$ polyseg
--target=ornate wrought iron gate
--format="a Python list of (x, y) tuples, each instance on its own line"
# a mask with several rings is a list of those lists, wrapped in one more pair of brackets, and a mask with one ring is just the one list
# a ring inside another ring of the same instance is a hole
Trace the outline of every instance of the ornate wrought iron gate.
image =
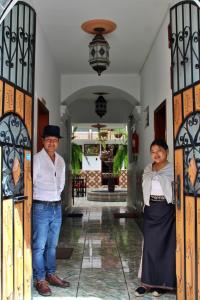
[(1, 269), (0, 292), (0, 299), (4, 300), (19, 299), (31, 300), (31, 280), (32, 274), (31, 251), (31, 210), (32, 194), (31, 171), (33, 116), (34, 74), (35, 40), (35, 22), (36, 16), (34, 10), (28, 5), (22, 2), (18, 2), (5, 19), (0, 26), (0, 169), (1, 184), (0, 221), (1, 226), (0, 263)]
[(176, 191), (176, 214), (177, 236), (176, 262), (177, 266), (177, 300), (183, 300), (185, 299), (190, 300), (200, 299), (200, 10), (194, 1), (183, 1), (172, 7), (170, 12), (171, 34), (171, 47), (173, 104), (174, 126), (174, 149), (175, 169)]

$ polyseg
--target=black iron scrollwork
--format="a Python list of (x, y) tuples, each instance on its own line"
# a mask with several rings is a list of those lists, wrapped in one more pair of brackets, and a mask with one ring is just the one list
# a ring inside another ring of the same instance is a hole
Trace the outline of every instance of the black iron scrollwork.
[(19, 117), (18, 115), (11, 113), (6, 116), (0, 121), (0, 142), (8, 144), (10, 144), (22, 147), (26, 147), (30, 148), (31, 144), (28, 132), (25, 126), (22, 121)]
[(186, 119), (181, 128), (177, 136), (176, 141), (175, 147), (184, 146), (188, 146), (193, 148), (194, 150), (197, 144), (199, 144), (200, 146), (200, 113), (198, 112), (194, 112), (196, 113), (193, 113)]
[[(191, 52), (195, 57), (198, 62), (198, 63), (195, 64), (195, 68), (198, 69), (200, 68), (199, 64), (199, 54), (197, 51), (196, 47), (194, 47), (194, 45), (199, 43), (200, 39), (200, 31), (192, 32), (190, 26), (185, 26), (184, 30), (177, 33), (172, 33), (171, 43), (172, 45), (172, 64), (174, 67), (177, 54), (177, 51), (180, 56), (179, 59), (180, 65), (184, 65), (189, 62), (189, 60), (191, 56)], [(190, 50), (190, 46), (191, 44), (191, 48)]]
[[(3, 146), (3, 178), (2, 182), (3, 196), (7, 196), (5, 197), (16, 195), (23, 195), (24, 191), (24, 153), (23, 148), (19, 148), (7, 146)], [(13, 174), (13, 168), (14, 162), (16, 158), (19, 163), (19, 171), (18, 177), (16, 182), (14, 181)]]
[(24, 191), (24, 147), (31, 149), (31, 143), (27, 129), (23, 122), (19, 116), (13, 113), (9, 113), (3, 117), (0, 121), (0, 143), (2, 146), (2, 155), (3, 159), (2, 174), (2, 184), (3, 196), (6, 197), (19, 195), (23, 195)]
[(1, 73), (1, 76), (7, 79), (12, 82), (18, 86), (31, 93), (33, 92), (34, 61), (35, 41), (35, 12), (28, 5), (21, 3), (17, 3), (14, 7), (7, 18), (0, 25), (0, 52), (2, 64), (0, 69)]
[[(184, 181), (185, 193), (188, 194), (194, 194), (199, 197), (200, 193), (200, 112), (196, 112), (194, 113), (193, 113), (188, 117), (186, 119), (183, 123), (176, 138), (175, 145), (175, 149), (182, 147), (184, 148)], [(189, 174), (190, 164), (193, 159), (195, 160), (196, 178), (194, 186), (191, 182)]]
[[(5, 64), (11, 68), (15, 67), (15, 63), (14, 58), (18, 47), (20, 52), (19, 55), (18, 59), (19, 63), (23, 65), (23, 66), (27, 66), (27, 64), (26, 59), (28, 62), (28, 51), (31, 55), (31, 59), (32, 61), (33, 53), (33, 48), (34, 38), (33, 34), (29, 34), (25, 32), (24, 31), (22, 27), (17, 28), (17, 34), (16, 32), (12, 32), (10, 27), (8, 26), (4, 26), (3, 29), (3, 41), (6, 52), (7, 58), (7, 60), (5, 60)], [(12, 53), (9, 48), (11, 42), (13, 45), (12, 50), (13, 48)], [(31, 67), (32, 66), (32, 62), (30, 62)], [(23, 50), (23, 47), (25, 47), (25, 50)], [(1, 49), (2, 51), (2, 47), (1, 45)]]
[(200, 79), (200, 22), (198, 16), (199, 12), (199, 8), (194, 2), (194, 4), (190, 1), (180, 2), (171, 9), (171, 24), (170, 43), (171, 47), (172, 69), (172, 83), (173, 92), (176, 92), (192, 84)]

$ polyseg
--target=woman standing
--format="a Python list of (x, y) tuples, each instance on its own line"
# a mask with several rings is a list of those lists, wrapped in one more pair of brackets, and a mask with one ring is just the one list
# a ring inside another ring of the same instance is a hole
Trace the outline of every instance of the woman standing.
[(176, 286), (175, 255), (176, 240), (175, 225), (175, 208), (172, 202), (172, 194), (173, 166), (167, 161), (168, 151), (168, 145), (162, 140), (154, 140), (150, 146), (151, 156), (153, 163), (148, 165), (145, 169), (143, 175), (143, 184), (142, 182), (144, 201), (144, 239), (142, 263), (141, 286), (135, 290), (135, 296), (142, 296), (147, 292), (151, 291), (153, 295), (158, 297), (167, 290), (174, 290)]

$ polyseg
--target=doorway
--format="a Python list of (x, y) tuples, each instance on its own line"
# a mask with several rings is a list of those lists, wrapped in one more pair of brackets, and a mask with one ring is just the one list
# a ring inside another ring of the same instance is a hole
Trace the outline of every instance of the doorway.
[(49, 111), (46, 107), (43, 101), (41, 101), (38, 97), (38, 124), (37, 147), (37, 151), (41, 151), (41, 150), (43, 147), (42, 136), (43, 132), (43, 128), (47, 125), (49, 124)]
[[(101, 175), (102, 173), (101, 180), (101, 184), (104, 185), (108, 185), (108, 181), (109, 177), (108, 174), (113, 172), (113, 162), (112, 164), (108, 164), (110, 163), (104, 161), (103, 159), (101, 162)], [(113, 145), (113, 157), (115, 156), (118, 148), (118, 145)], [(115, 185), (119, 185), (119, 176), (115, 176), (114, 179), (114, 183)], [(109, 145), (106, 145), (106, 149), (108, 152), (109, 148)]]
[(162, 139), (166, 141), (166, 106), (166, 100), (164, 100), (156, 109), (154, 112), (154, 127), (155, 139)]

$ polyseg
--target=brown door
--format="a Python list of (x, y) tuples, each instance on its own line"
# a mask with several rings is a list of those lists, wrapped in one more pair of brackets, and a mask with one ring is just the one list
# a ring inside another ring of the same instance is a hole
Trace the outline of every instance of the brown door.
[(38, 100), (38, 126), (37, 147), (37, 151), (40, 151), (43, 147), (42, 136), (43, 132), (43, 128), (47, 125), (49, 124), (49, 111), (44, 104), (39, 98)]
[(166, 140), (166, 135), (167, 137), (166, 130), (166, 101), (165, 99), (154, 112), (154, 125), (155, 139), (161, 139)]
[(0, 279), (0, 299), (5, 300), (27, 300), (31, 299), (31, 285), (32, 273), (31, 250), (31, 214), (32, 192), (32, 163), (33, 99), (34, 74), (35, 24), (35, 13), (31, 7), (22, 2), (18, 2), (7, 16), (0, 26), (0, 90), (0, 155), (1, 199), (0, 203), (1, 217), (0, 222), (1, 226), (0, 261), (1, 270)]
[(197, 5), (191, 1), (182, 1), (171, 8), (170, 40), (172, 59), (172, 79), (173, 101), (174, 135), (175, 189), (176, 211), (176, 238), (177, 242), (176, 253), (177, 293), (177, 300), (195, 300), (200, 299), (200, 63), (200, 42), (199, 38), (200, 30), (200, 11)]

